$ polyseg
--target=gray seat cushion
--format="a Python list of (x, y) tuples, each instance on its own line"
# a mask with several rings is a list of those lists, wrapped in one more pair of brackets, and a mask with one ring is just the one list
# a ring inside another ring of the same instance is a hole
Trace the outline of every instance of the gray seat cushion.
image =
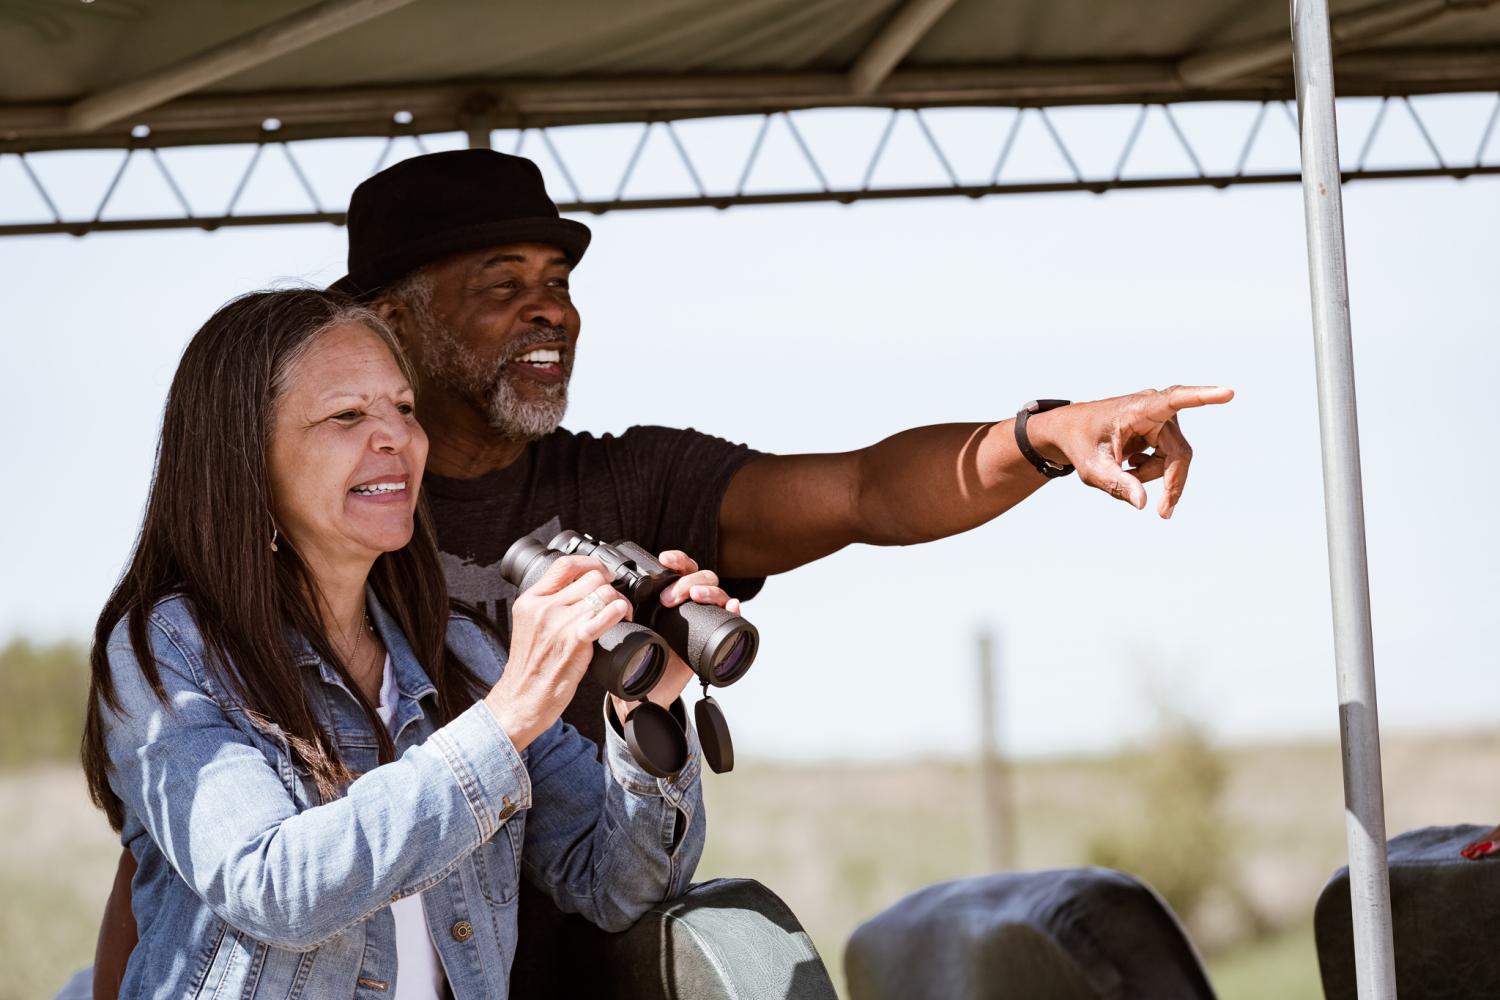
[[(1398, 996), (1437, 1000), (1500, 996), (1500, 948), (1495, 945), (1494, 929), (1500, 925), (1500, 855), (1473, 862), (1460, 856), (1460, 849), (1488, 832), (1491, 826), (1463, 825), (1425, 828), (1405, 833), (1389, 841), (1388, 852)], [(1347, 866), (1336, 873), (1322, 891), (1315, 910), (1315, 930), (1320, 968), (1326, 1000), (1353, 1000), (1356, 996), (1351, 905)]]
[(991, 875), (935, 885), (903, 899), (856, 930), (845, 952), (845, 970), (851, 1000), (1127, 1000), (1212, 1000), (1213, 994), (1196, 952), (1170, 909), (1147, 885), (1127, 875), (1097, 867)]
[(758, 882), (746, 879), (721, 879), (695, 885), (682, 896), (657, 906), (629, 930), (610, 937), (608, 946), (616, 1000), (712, 1000), (837, 1000), (832, 982), (812, 942), (784, 902)]

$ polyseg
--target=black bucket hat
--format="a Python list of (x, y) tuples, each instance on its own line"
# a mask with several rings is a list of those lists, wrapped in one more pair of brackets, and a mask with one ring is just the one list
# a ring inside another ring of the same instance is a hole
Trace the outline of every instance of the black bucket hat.
[(558, 247), (576, 266), (592, 238), (589, 228), (579, 222), (561, 218), (556, 205), (546, 193), (541, 173), (531, 160), (486, 149), (467, 149), (423, 155), (402, 161), (361, 182), (352, 195), (347, 213), (349, 273), (329, 287), (359, 297), (370, 297), (421, 266), (451, 255), (506, 243), (535, 242)]

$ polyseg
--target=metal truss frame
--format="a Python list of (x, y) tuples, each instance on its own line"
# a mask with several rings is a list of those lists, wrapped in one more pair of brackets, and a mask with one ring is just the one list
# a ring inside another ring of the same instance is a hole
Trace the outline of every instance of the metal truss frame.
[[(1168, 103), (1141, 103), (1111, 170), (1086, 175), (1045, 107), (1020, 107), (1000, 139), (988, 179), (961, 178), (921, 108), (888, 109), (885, 126), (869, 154), (860, 184), (835, 188), (806, 138), (795, 111), (772, 111), (748, 118), (746, 124), (760, 121), (735, 185), (710, 189), (679, 133), (680, 120), (665, 118), (640, 124), (631, 154), (611, 192), (602, 196), (582, 191), (552, 135), (576, 126), (522, 128), (510, 152), (525, 152), (528, 141), (540, 142), (564, 184), (562, 211), (598, 214), (627, 210), (745, 206), (827, 202), (847, 204), (866, 200), (1081, 192), (1298, 183), (1301, 172), (1248, 172), (1247, 163), (1268, 118), (1285, 118), (1296, 131), (1295, 111), (1289, 100), (1261, 100), (1232, 171), (1210, 173)], [(140, 128), (117, 162), (112, 178), (92, 215), (65, 219), (38, 168), (49, 154), (23, 151), (0, 153), (0, 162), (14, 157), (51, 219), (36, 221), (4, 221), (5, 192), (0, 189), (0, 237), (173, 229), (215, 230), (230, 227), (345, 222), (344, 209), (325, 204), (297, 158), (299, 140), (283, 136), (280, 121), (265, 121), (226, 207), (205, 212), (191, 204), (160, 151), (177, 143), (155, 144), (148, 129)], [(1472, 160), (1455, 162), (1441, 153), (1418, 108), (1405, 96), (1383, 98), (1354, 163), (1342, 172), (1343, 181), (1437, 177), (1461, 178), (1500, 174), (1500, 153), (1489, 163), (1485, 157), (1500, 120), (1500, 92), (1479, 135)], [(887, 187), (872, 184), (901, 116), (911, 116), (942, 174), (935, 184)], [(139, 157), (152, 161), (181, 213), (143, 218), (105, 218), (126, 169)], [(808, 169), (806, 187), (752, 192), (747, 187), (774, 121), (783, 121)], [(243, 194), (268, 155), (283, 155), (308, 203), (305, 210), (273, 213), (237, 212)], [(634, 197), (627, 194), (649, 140), (664, 131), (691, 185), (679, 195)], [(1164, 117), (1189, 169), (1175, 175), (1125, 176), (1143, 128), (1153, 112)], [(1430, 164), (1396, 168), (1368, 167), (1369, 156), (1395, 104), (1415, 126)], [(1047, 180), (1006, 179), (1006, 171), (1023, 133), (1028, 140), (1049, 143), (1066, 168), (1066, 176)], [(403, 138), (425, 152), (424, 130), (409, 112), (393, 115), (380, 154), (369, 172), (381, 170)], [(470, 145), (488, 144), (494, 133), (470, 131)], [(1041, 125), (1022, 133), (1029, 120)]]

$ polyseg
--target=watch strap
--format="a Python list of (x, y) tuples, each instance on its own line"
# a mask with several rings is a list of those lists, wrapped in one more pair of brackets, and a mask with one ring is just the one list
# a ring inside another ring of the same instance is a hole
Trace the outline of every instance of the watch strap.
[(1040, 455), (1031, 444), (1026, 432), (1026, 426), (1029, 416), (1071, 404), (1069, 400), (1045, 399), (1037, 399), (1029, 402), (1023, 406), (1017, 414), (1014, 424), (1015, 439), (1019, 450), (1040, 473), (1049, 479), (1067, 476), (1075, 471), (1074, 465), (1059, 465), (1049, 461)]

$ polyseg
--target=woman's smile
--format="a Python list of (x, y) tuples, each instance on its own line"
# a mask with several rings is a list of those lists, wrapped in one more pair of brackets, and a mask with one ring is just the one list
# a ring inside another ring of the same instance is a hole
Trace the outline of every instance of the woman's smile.
[(369, 502), (381, 504), (395, 504), (410, 503), (411, 498), (407, 490), (409, 477), (404, 473), (397, 475), (388, 475), (368, 480), (350, 488), (349, 493), (360, 502)]

